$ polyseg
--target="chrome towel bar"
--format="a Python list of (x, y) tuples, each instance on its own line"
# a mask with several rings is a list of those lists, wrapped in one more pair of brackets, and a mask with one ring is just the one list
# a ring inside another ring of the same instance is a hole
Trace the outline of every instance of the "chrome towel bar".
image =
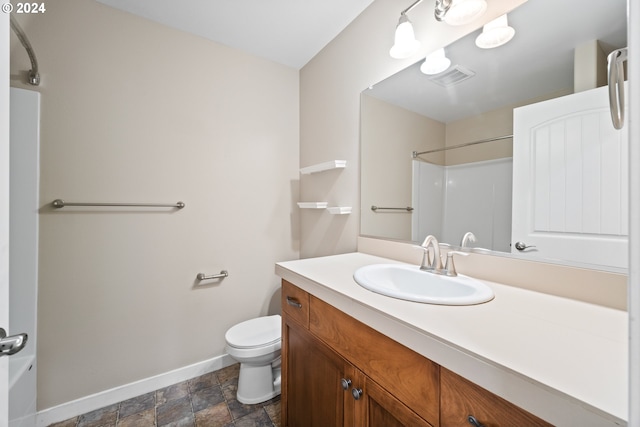
[(76, 203), (66, 202), (61, 199), (57, 199), (52, 202), (53, 207), (57, 208), (61, 208), (69, 206), (76, 206), (99, 207), (159, 207), (174, 208), (181, 209), (185, 207), (185, 203), (180, 201), (174, 204), (164, 204), (142, 203)]
[(228, 276), (228, 271), (224, 270), (221, 270), (219, 274), (207, 275), (203, 273), (199, 273), (197, 274), (197, 278), (199, 281), (206, 280), (216, 279), (220, 279), (224, 278)]
[(371, 206), (371, 210), (375, 212), (379, 210), (400, 210), (404, 211), (411, 212), (415, 209), (411, 207), (380, 207), (373, 205)]

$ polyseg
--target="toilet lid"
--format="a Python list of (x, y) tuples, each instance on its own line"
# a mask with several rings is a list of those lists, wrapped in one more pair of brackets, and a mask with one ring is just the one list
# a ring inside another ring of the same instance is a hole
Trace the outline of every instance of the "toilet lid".
[(238, 348), (251, 348), (265, 346), (276, 342), (281, 339), (281, 315), (274, 315), (251, 319), (240, 323), (232, 327), (226, 332), (225, 337), (226, 341), (230, 346)]

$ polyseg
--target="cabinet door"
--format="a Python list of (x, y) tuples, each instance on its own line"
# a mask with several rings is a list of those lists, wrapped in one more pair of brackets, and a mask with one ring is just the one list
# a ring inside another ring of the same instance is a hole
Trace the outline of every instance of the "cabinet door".
[[(297, 323), (287, 321), (286, 317), (283, 326), (284, 343), (283, 354), (283, 395), (287, 398), (282, 403), (282, 417), (283, 427), (310, 427), (349, 426), (353, 425), (353, 399), (350, 386), (354, 377), (354, 368), (320, 341), (314, 338), (304, 329), (299, 327)], [(348, 382), (343, 389), (343, 380)]]
[(358, 389), (356, 383), (356, 391), (361, 391), (360, 397), (355, 404), (356, 418), (356, 426), (379, 427), (431, 427), (431, 425), (406, 406), (390, 393), (375, 382), (361, 373), (361, 379), (356, 380), (359, 384), (361, 381), (364, 385), (362, 389)]
[(350, 362), (392, 395), (425, 420), (435, 426), (439, 425), (439, 367), (433, 362), (315, 297), (310, 295), (309, 330), (343, 357)]
[(551, 427), (551, 425), (528, 412), (495, 395), (475, 384), (441, 367), (441, 427), (467, 427), (474, 425), (468, 421), (471, 415), (478, 424), (487, 427)]

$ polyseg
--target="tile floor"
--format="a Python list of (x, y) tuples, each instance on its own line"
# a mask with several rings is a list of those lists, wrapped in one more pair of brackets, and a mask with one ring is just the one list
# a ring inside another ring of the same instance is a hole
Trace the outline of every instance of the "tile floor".
[(163, 426), (180, 427), (280, 427), (280, 397), (255, 405), (244, 405), (236, 400), (236, 393), (239, 369), (239, 363), (226, 368), (134, 398), (61, 422), (53, 424), (49, 427), (159, 427)]

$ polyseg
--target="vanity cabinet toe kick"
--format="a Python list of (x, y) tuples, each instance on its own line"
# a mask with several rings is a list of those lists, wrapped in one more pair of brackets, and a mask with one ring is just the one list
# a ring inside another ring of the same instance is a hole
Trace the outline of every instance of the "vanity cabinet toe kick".
[(283, 341), (282, 352), (282, 427), (370, 426), (385, 427), (405, 426), (410, 427), (447, 427), (451, 426), (520, 427), (552, 426), (550, 424), (452, 372), (382, 334), (287, 281), (282, 280)]

